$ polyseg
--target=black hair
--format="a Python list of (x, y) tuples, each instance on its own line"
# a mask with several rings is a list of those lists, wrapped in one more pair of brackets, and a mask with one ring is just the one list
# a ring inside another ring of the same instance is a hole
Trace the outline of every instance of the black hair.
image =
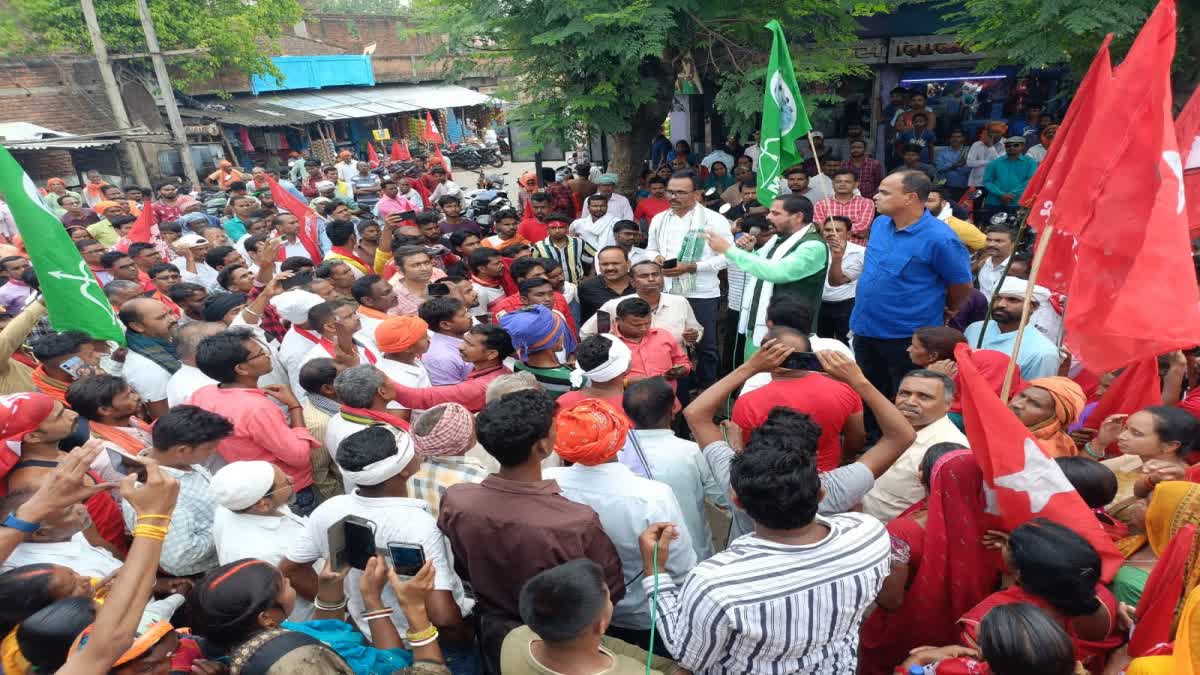
[(1105, 507), (1115, 499), (1118, 489), (1118, 481), (1113, 471), (1103, 464), (1082, 456), (1056, 457), (1056, 462), (1068, 480), (1089, 508), (1098, 509)]
[(643, 318), (651, 316), (653, 310), (645, 300), (635, 296), (621, 300), (616, 307), (616, 317), (621, 318), (629, 316), (639, 317)]
[(534, 277), (521, 280), (518, 284), (518, 296), (527, 297), (529, 292), (539, 287), (552, 285), (550, 281), (544, 277)]
[(354, 225), (350, 221), (334, 220), (325, 224), (325, 232), (331, 243), (336, 246), (345, 246), (355, 235)]
[(510, 393), (488, 404), (476, 417), (476, 431), (479, 442), (502, 466), (511, 467), (520, 465), (527, 461), (535, 443), (548, 437), (554, 419), (556, 404), (547, 394), (539, 390), (522, 390)]
[(493, 324), (475, 324), (468, 332), (472, 334), (482, 336), (487, 349), (497, 351), (499, 359), (504, 359), (514, 354), (515, 350), (509, 334), (497, 325)]
[(794, 174), (801, 173), (808, 177), (809, 173), (802, 165), (794, 165), (794, 166), (787, 168), (783, 173), (785, 177), (789, 177)]
[(920, 482), (928, 489), (931, 484), (933, 470), (937, 463), (942, 457), (951, 452), (965, 448), (966, 447), (958, 443), (950, 442), (940, 442), (932, 445), (928, 448), (923, 456), (919, 466)]
[(931, 326), (919, 328), (914, 332), (914, 336), (927, 351), (937, 354), (942, 359), (953, 359), (956, 345), (967, 342), (965, 335), (960, 331), (947, 326)]
[(188, 625), (193, 633), (209, 641), (224, 651), (229, 651), (260, 631), (257, 615), (278, 606), (277, 599), (283, 583), (283, 576), (272, 564), (247, 558), (228, 563), (211, 570), (192, 586), (185, 604)]
[(38, 361), (43, 362), (77, 353), (82, 346), (91, 342), (92, 338), (81, 331), (67, 331), (59, 333), (48, 333), (36, 339), (31, 345), (33, 355)]
[(280, 265), (280, 270), (285, 272), (288, 271), (294, 272), (307, 267), (314, 267), (313, 260), (303, 256), (292, 256), (285, 259)]
[(1143, 409), (1154, 417), (1154, 428), (1161, 441), (1166, 443), (1179, 442), (1179, 447), (1176, 454), (1182, 457), (1194, 449), (1200, 425), (1195, 417), (1182, 409), (1169, 406), (1153, 406)]
[(911, 152), (920, 154), (923, 150), (923, 146), (919, 144), (915, 143), (908, 143), (903, 146), (902, 150), (902, 154), (906, 154)]
[(157, 419), (152, 429), (152, 441), (155, 449), (166, 450), (175, 445), (195, 446), (220, 440), (230, 435), (233, 431), (233, 425), (226, 417), (192, 405), (177, 405)]
[(70, 408), (86, 419), (95, 421), (99, 419), (99, 407), (111, 407), (114, 399), (124, 391), (128, 389), (129, 385), (123, 378), (105, 374), (99, 374), (73, 381), (64, 395)]
[(461, 203), (460, 196), (446, 194), (439, 197), (438, 201), (438, 205), (442, 206), (453, 203)]
[[(337, 260), (325, 260), (315, 267), (314, 273), (314, 277), (320, 279), (330, 279), (335, 268), (341, 266), (348, 266), (347, 263)], [(313, 263), (309, 261), (310, 266)]]
[(270, 239), (271, 235), (268, 233), (250, 235), (245, 241), (244, 249), (249, 253), (252, 253), (256, 252), (260, 244)]
[(656, 174), (653, 174), (647, 181), (647, 185), (658, 184), (666, 185), (668, 181), (664, 179)]
[(638, 429), (654, 428), (666, 419), (670, 419), (676, 398), (674, 390), (664, 378), (660, 376), (638, 380), (630, 384), (624, 391), (622, 402), (624, 411)]
[(108, 269), (112, 269), (117, 261), (122, 258), (129, 257), (127, 253), (119, 251), (113, 250), (104, 253), (101, 257), (100, 262), (103, 268)]
[(448, 239), (451, 249), (459, 249), (465, 241), (470, 237), (480, 237), (479, 233), (471, 230), (456, 230), (448, 235)]
[(586, 202), (589, 204), (593, 202), (602, 202), (606, 204), (609, 200), (609, 196), (597, 193), (595, 193), (586, 197)]
[(804, 223), (810, 223), (813, 219), (814, 207), (811, 201), (806, 197), (796, 194), (789, 194), (777, 197), (776, 200), (780, 202), (784, 211), (790, 215), (794, 215), (798, 213), (804, 213)]
[(182, 225), (175, 221), (167, 221), (158, 224), (160, 234), (166, 232), (176, 234), (182, 234), (183, 230)]
[(769, 439), (782, 440), (792, 451), (815, 455), (821, 433), (820, 426), (807, 414), (782, 406), (776, 406), (769, 411), (766, 419), (757, 427), (752, 430), (749, 437), (750, 441)]
[(977, 641), (983, 660), (994, 675), (1023, 675), (1034, 673), (1041, 675), (1070, 675), (1075, 672), (1076, 655), (1072, 639), (1057, 622), (1039, 608), (1029, 603), (1014, 603), (993, 607), (982, 619), (978, 628)]
[(682, 170), (673, 172), (671, 176), (671, 180), (680, 179), (689, 179), (692, 183), (693, 191), (699, 191), (701, 188), (701, 183), (697, 174), (697, 173), (689, 169)]
[(240, 262), (225, 266), (218, 274), (217, 280), (219, 285), (226, 290), (231, 290), (230, 285), (232, 282), (232, 278), (236, 271), (242, 269), (248, 269), (246, 265)]
[(167, 295), (173, 302), (180, 303), (189, 300), (193, 294), (199, 291), (207, 291), (206, 288), (198, 284), (190, 282), (181, 282), (171, 286), (167, 291)]
[(223, 322), (226, 315), (235, 308), (249, 303), (249, 296), (245, 293), (237, 292), (213, 293), (206, 298), (202, 312), (204, 320), (208, 322)]
[(180, 271), (177, 266), (169, 263), (158, 263), (150, 268), (147, 273), (151, 279), (164, 272), (169, 271), (173, 271), (178, 274)]
[(332, 386), (338, 372), (335, 362), (332, 358), (318, 358), (307, 362), (301, 367), (298, 377), (298, 381), (302, 389), (308, 393), (320, 395), (322, 387), (326, 385)]
[(97, 240), (90, 238), (86, 238), (75, 241), (75, 244), (78, 250), (81, 252), (86, 248), (93, 245), (100, 244)]
[(351, 288), (351, 293), (355, 301), (363, 305), (363, 299), (372, 296), (372, 288), (376, 282), (382, 281), (382, 277), (375, 274), (369, 274), (356, 279)]
[(1085, 616), (1095, 611), (1099, 603), (1095, 595), (1095, 586), (1100, 580), (1101, 560), (1095, 549), (1081, 536), (1069, 528), (1044, 518), (1036, 518), (1021, 525), (1011, 532), (1009, 542), (1013, 565), (1018, 575), (1018, 584), (1026, 591), (1045, 600), (1056, 610), (1067, 616)]
[(607, 594), (603, 570), (598, 564), (586, 557), (564, 563), (535, 575), (524, 584), (519, 595), (519, 611), (522, 621), (540, 637), (548, 643), (564, 642), (575, 639), (597, 621), (606, 604)]
[(136, 217), (129, 215), (121, 215), (109, 219), (110, 224), (115, 228), (119, 227), (132, 222), (136, 221)]
[(529, 198), (530, 202), (541, 203), (550, 201), (549, 195), (543, 192), (536, 192), (531, 194)]
[(500, 256), (499, 252), (493, 249), (481, 246), (472, 251), (467, 258), (467, 263), (470, 270), (475, 272), (484, 267), (493, 259)]
[(424, 255), (433, 258), (429, 254), (428, 250), (423, 246), (401, 246), (393, 249), (392, 253), (397, 267), (402, 271), (405, 264), (406, 259), (418, 255)]
[(325, 323), (331, 321), (335, 311), (336, 310), (350, 303), (350, 301), (340, 299), (336, 299), (315, 305), (309, 309), (307, 322), (311, 329), (320, 331)]
[(907, 193), (916, 193), (921, 202), (924, 202), (932, 188), (932, 183), (927, 174), (922, 171), (908, 170), (896, 172), (901, 175), (901, 183), (903, 191)]
[[(229, 185), (229, 192), (246, 190), (247, 186), (245, 181), (239, 181), (232, 181)], [(234, 199), (247, 198), (249, 197), (246, 195), (240, 195)]]
[[(745, 511), (755, 522), (774, 529), (796, 529), (812, 522), (817, 512), (821, 489), (814, 450), (797, 451), (794, 440), (779, 434), (763, 433), (761, 426), (753, 434), (744, 452), (733, 459), (730, 468), (730, 485)], [(806, 423), (813, 428), (809, 434), (814, 440), (812, 446), (815, 450), (815, 440), (820, 434), (819, 427), (804, 416)], [(772, 413), (782, 409), (776, 408)]]
[(529, 272), (536, 267), (544, 267), (540, 258), (530, 256), (518, 259), (513, 261), (509, 270), (512, 277), (515, 280), (528, 276)]
[(222, 333), (204, 338), (198, 345), (195, 359), (197, 367), (203, 374), (221, 383), (233, 383), (237, 378), (235, 367), (246, 362), (251, 355), (246, 343), (254, 339), (250, 334), (236, 331), (227, 331)]
[(789, 326), (775, 325), (767, 330), (764, 339), (797, 338), (803, 340), (806, 345), (805, 351), (811, 351), (811, 341), (808, 333), (793, 328)]
[(416, 235), (403, 235), (395, 232), (390, 247), (390, 251), (394, 254), (396, 250), (406, 247), (414, 247), (425, 248), (425, 240), (422, 236)]
[(225, 264), (225, 258), (231, 253), (237, 252), (232, 246), (218, 246), (207, 252), (204, 262), (214, 269)]
[(515, 220), (520, 220), (519, 214), (514, 209), (509, 208), (503, 209), (493, 215), (493, 222), (497, 222), (501, 220), (506, 220), (510, 219)]
[[(153, 244), (145, 242), (136, 242), (129, 245), (127, 252), (131, 258), (136, 258), (143, 252), (147, 250), (153, 250), (156, 248)], [(1, 264), (5, 261), (0, 261)]]
[(535, 259), (540, 261), (544, 269), (548, 274), (558, 269), (563, 266), (558, 261), (550, 258), (538, 257)]
[(573, 219), (569, 216), (565, 214), (561, 213), (554, 213), (547, 216), (545, 220), (547, 223), (560, 222), (568, 224), (572, 222)]
[(6, 635), (15, 627), (33, 614), (55, 602), (50, 583), (53, 577), (52, 572), (56, 566), (48, 563), (41, 563), (17, 567), (0, 574), (0, 633)]
[(591, 370), (608, 360), (611, 344), (609, 339), (598, 335), (593, 335), (581, 341), (578, 346), (576, 354), (578, 365), (584, 370)]
[(57, 601), (37, 611), (22, 622), (17, 630), (17, 640), (21, 653), (30, 663), (36, 672), (54, 673), (65, 664), (71, 647), (81, 632), (94, 622), (96, 615), (95, 601), (89, 597), (74, 597)]
[(397, 454), (398, 450), (396, 438), (392, 432), (382, 425), (376, 425), (355, 432), (341, 441), (336, 450), (336, 460), (339, 467), (346, 471), (356, 472), (361, 471), (367, 466)]
[(640, 232), (640, 227), (636, 222), (629, 220), (620, 220), (613, 224), (613, 233), (628, 231), (636, 231)]
[(812, 321), (812, 311), (808, 302), (798, 296), (790, 294), (774, 294), (767, 308), (766, 320), (776, 326), (786, 326), (807, 334), (811, 333)]
[(1002, 233), (1007, 234), (1010, 240), (1015, 241), (1016, 235), (1014, 229), (1009, 226), (1002, 224), (993, 224), (985, 228), (984, 233)]
[[(749, 233), (753, 227), (758, 227), (762, 232), (766, 232), (772, 228), (772, 225), (764, 214), (748, 214), (740, 218), (739, 231)], [(849, 226), (846, 227), (849, 231)]]
[(450, 321), (465, 304), (456, 298), (442, 296), (440, 297), (431, 297), (419, 306), (417, 314), (429, 326), (430, 330), (437, 331), (442, 321)]

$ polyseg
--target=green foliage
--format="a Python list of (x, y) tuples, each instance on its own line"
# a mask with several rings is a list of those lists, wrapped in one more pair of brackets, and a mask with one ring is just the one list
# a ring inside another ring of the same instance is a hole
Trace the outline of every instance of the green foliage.
[(675, 76), (688, 54), (704, 78), (721, 83), (715, 106), (730, 127), (746, 133), (762, 107), (763, 77), (771, 38), (764, 26), (771, 18), (779, 19), (794, 47), (793, 56), (800, 85), (819, 83), (834, 84), (838, 78), (867, 71), (847, 58), (847, 46), (855, 40), (856, 16), (876, 13), (888, 3), (847, 0), (792, 0), (786, 3), (759, 0), (439, 0), (414, 0), (413, 10), (418, 32), (448, 36), (443, 49), (431, 57), (446, 63), (449, 77), (485, 72), (515, 75), (509, 91), (500, 93), (521, 102), (511, 117), (528, 125), (536, 140), (565, 140), (583, 123), (595, 131), (616, 134), (653, 134), (670, 107)]
[[(160, 46), (163, 50), (204, 49), (202, 53), (171, 59), (171, 65), (179, 68), (178, 84), (183, 85), (211, 77), (228, 65), (251, 74), (279, 74), (270, 61), (269, 48), (282, 33), (284, 27), (300, 19), (302, 9), (296, 0), (204, 0), (197, 2), (174, 0), (148, 0)], [(91, 49), (80, 3), (76, 0), (14, 0), (0, 16), (0, 45), (7, 56), (37, 56), (70, 53), (91, 54)], [(110, 54), (146, 52), (146, 44), (134, 0), (94, 0), (98, 20)]]
[[(956, 25), (943, 31), (954, 35), (977, 51), (988, 55), (979, 67), (985, 69), (1004, 64), (1015, 64), (1031, 69), (1069, 64), (1077, 73), (1083, 72), (1092, 59), (1099, 44), (1107, 33), (1114, 33), (1113, 52), (1115, 61), (1122, 57), (1158, 0), (954, 0), (939, 3), (946, 12), (945, 17)], [(1196, 80), (1200, 54), (1200, 4), (1182, 0), (1178, 4), (1180, 30), (1174, 68), (1177, 89), (1189, 92)]]

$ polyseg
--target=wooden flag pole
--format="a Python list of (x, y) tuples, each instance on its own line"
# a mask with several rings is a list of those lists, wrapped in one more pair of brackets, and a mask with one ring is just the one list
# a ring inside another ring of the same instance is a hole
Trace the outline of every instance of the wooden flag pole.
[[(813, 159), (818, 175), (823, 175), (823, 173), (820, 164), (820, 159), (818, 156), (815, 146), (814, 138), (811, 129), (807, 132), (807, 136), (813, 155)], [(785, 170), (792, 167), (784, 167)]]
[(1043, 258), (1053, 233), (1053, 226), (1047, 224), (1038, 235), (1037, 244), (1031, 265), (1028, 282), (1023, 301), (1021, 317), (1009, 363), (1006, 369), (1000, 398), (1004, 403), (1008, 402), (1024, 330), (1029, 320), (1033, 291)]

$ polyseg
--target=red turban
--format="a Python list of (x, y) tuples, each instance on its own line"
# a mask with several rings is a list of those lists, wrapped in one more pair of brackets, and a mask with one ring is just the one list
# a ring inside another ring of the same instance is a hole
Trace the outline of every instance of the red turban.
[(598, 399), (586, 399), (573, 406), (559, 412), (556, 417), (557, 431), (555, 450), (563, 460), (588, 466), (595, 466), (612, 460), (624, 445), (629, 429), (627, 418), (608, 403)]
[(427, 335), (429, 325), (423, 320), (413, 316), (393, 316), (386, 319), (377, 326), (375, 332), (376, 342), (382, 352), (389, 354), (404, 352), (414, 345), (423, 337)]

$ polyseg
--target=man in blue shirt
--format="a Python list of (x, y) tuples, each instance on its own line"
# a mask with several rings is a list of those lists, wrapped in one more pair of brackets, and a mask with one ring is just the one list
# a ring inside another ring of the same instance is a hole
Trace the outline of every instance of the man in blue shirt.
[[(884, 177), (874, 198), (877, 211), (881, 214), (872, 224), (862, 273), (857, 284), (855, 305), (850, 322), (856, 360), (869, 380), (889, 398), (894, 398), (900, 380), (914, 367), (906, 352), (916, 328), (944, 325), (946, 309), (953, 313), (970, 294), (972, 278), (968, 252), (951, 229), (926, 210), (925, 203), (932, 186), (927, 176), (920, 171), (899, 171)], [(869, 432), (874, 421), (868, 416)]]
[[(1027, 323), (1022, 335), (1019, 353), (1013, 354), (1028, 281), (1010, 276), (1005, 278), (997, 295), (981, 348), (999, 351), (1015, 359), (1020, 369), (1020, 376), (1027, 380), (1057, 375), (1061, 358), (1058, 347), (1037, 329), (1032, 322)], [(980, 333), (983, 329), (983, 321), (978, 321), (968, 325), (964, 331), (970, 345), (979, 344)], [(1038, 308), (1036, 299), (1032, 303), (1031, 314)]]
[(984, 171), (983, 187), (988, 191), (983, 205), (988, 209), (1007, 208), (1014, 209), (1018, 206), (1017, 202), (1037, 169), (1037, 161), (1025, 155), (1025, 139), (1021, 136), (1011, 136), (1004, 140), (1005, 155), (989, 162)]

